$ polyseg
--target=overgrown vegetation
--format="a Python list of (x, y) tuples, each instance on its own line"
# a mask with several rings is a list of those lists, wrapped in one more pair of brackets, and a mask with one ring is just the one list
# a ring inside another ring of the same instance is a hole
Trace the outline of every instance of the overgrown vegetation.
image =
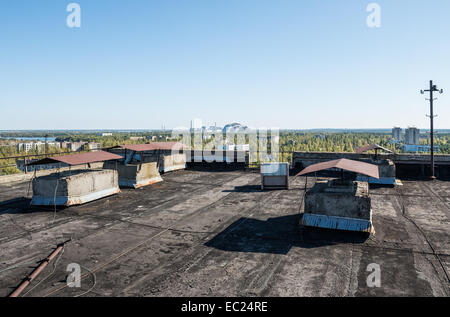
[[(45, 153), (51, 154), (69, 152), (71, 151), (65, 148), (48, 145), (45, 150), (44, 147), (29, 150), (28, 152), (18, 150), (16, 143), (24, 143), (34, 141), (32, 140), (20, 140), (20, 138), (37, 138), (44, 139), (46, 135), (48, 138), (55, 138), (56, 142), (89, 142), (99, 143), (101, 148), (105, 148), (123, 144), (135, 144), (146, 143), (150, 141), (164, 141), (169, 140), (171, 136), (171, 132), (150, 132), (146, 133), (130, 132), (116, 132), (111, 136), (101, 136), (99, 132), (89, 132), (84, 133), (78, 132), (70, 133), (66, 132), (62, 133), (24, 132), (9, 132), (0, 134), (1, 137), (12, 139), (0, 139), (0, 158), (23, 156), (32, 156), (27, 159), (37, 158), (32, 155), (41, 155)], [(18, 173), (21, 171), (15, 166), (19, 159), (0, 159), (0, 175), (6, 175)], [(87, 145), (81, 149), (88, 150)], [(48, 142), (53, 142), (52, 139)]]
[[(292, 158), (292, 152), (298, 151), (313, 152), (354, 152), (356, 148), (369, 144), (376, 143), (393, 151), (401, 152), (401, 147), (393, 142), (390, 133), (344, 133), (336, 132), (316, 133), (296, 131), (281, 131), (279, 140), (280, 148), (279, 161), (290, 162)], [(158, 131), (154, 132), (114, 132), (112, 136), (102, 136), (97, 132), (56, 132), (52, 133), (32, 132), (27, 132), (23, 133), (15, 132), (2, 133), (0, 136), (5, 137), (43, 137), (46, 136), (55, 138), (59, 142), (92, 142), (99, 143), (101, 148), (105, 148), (122, 144), (134, 144), (145, 143), (153, 141), (167, 141), (171, 140), (171, 132), (164, 131)], [(23, 151), (18, 151), (16, 146), (11, 144), (15, 141), (11, 140), (0, 139), (0, 158), (23, 155), (38, 154), (43, 154), (44, 150), (31, 149), (27, 154)], [(437, 154), (450, 154), (450, 133), (438, 133), (435, 138), (435, 144), (439, 146), (439, 150)], [(21, 172), (13, 165), (17, 164), (15, 159), (0, 160), (0, 175), (11, 174)], [(67, 149), (61, 149), (57, 147), (47, 146), (47, 153), (58, 153), (68, 151)], [(420, 144), (429, 144), (429, 139), (426, 134), (421, 134)], [(211, 142), (209, 139), (205, 144)], [(246, 142), (249, 141), (247, 137)]]

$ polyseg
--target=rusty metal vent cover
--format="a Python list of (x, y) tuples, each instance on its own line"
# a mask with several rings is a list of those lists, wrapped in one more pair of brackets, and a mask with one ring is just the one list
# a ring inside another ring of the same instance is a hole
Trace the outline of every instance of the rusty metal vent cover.
[(296, 175), (299, 176), (314, 172), (320, 171), (332, 168), (337, 168), (373, 177), (379, 179), (379, 173), (378, 166), (376, 165), (358, 161), (346, 159), (339, 159), (337, 160), (329, 161), (316, 164), (309, 166)]
[(42, 159), (28, 164), (26, 165), (40, 165), (58, 163), (64, 163), (71, 166), (75, 165), (79, 165), (98, 162), (111, 160), (122, 159), (122, 156), (103, 151), (95, 151), (97, 152), (92, 152), (76, 154), (71, 155), (55, 156), (47, 158)]

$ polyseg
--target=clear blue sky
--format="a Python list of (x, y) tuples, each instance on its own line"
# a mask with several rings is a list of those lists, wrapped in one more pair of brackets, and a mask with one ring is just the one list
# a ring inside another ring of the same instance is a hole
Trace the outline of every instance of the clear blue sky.
[[(419, 90), (426, 87), (430, 78), (447, 91), (436, 102), (436, 128), (450, 128), (450, 0), (389, 0), (377, 1), (382, 7), (382, 28), (371, 29), (366, 26), (366, 5), (373, 1), (349, 0), (157, 0), (104, 0), (54, 1), (5, 0), (0, 2), (0, 129), (146, 129), (188, 126), (191, 119), (202, 118), (205, 123), (222, 125), (235, 121), (255, 127), (307, 128), (390, 128), (394, 125), (428, 127), (427, 104)], [(66, 5), (75, 1), (81, 5), (81, 29), (71, 29), (66, 26)]]

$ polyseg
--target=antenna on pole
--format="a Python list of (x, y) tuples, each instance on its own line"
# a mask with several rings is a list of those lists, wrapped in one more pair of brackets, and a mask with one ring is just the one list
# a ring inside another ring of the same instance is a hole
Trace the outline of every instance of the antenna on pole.
[(45, 134), (44, 147), (44, 157), (47, 157), (47, 142), (48, 134)]
[(430, 88), (426, 90), (420, 90), (421, 94), (425, 94), (423, 93), (428, 92), (430, 93), (430, 99), (425, 99), (429, 101), (430, 101), (430, 115), (426, 115), (430, 118), (430, 128), (431, 158), (431, 179), (435, 179), (434, 156), (434, 119), (438, 115), (434, 115), (433, 106), (434, 100), (437, 100), (437, 98), (434, 98), (433, 95), (434, 92), (437, 92), (441, 94), (443, 93), (443, 89), (438, 90), (437, 85), (433, 85), (433, 81), (431, 79), (430, 81)]

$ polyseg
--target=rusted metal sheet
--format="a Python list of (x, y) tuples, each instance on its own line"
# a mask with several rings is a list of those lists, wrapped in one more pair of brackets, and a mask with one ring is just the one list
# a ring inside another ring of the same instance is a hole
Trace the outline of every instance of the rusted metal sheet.
[(151, 151), (156, 150), (183, 150), (188, 148), (183, 144), (178, 142), (153, 142), (151, 143), (146, 144), (122, 145), (118, 147), (124, 149), (125, 149), (137, 152)]
[(296, 175), (300, 176), (306, 174), (333, 168), (337, 168), (357, 173), (369, 176), (378, 179), (379, 177), (379, 173), (378, 166), (371, 164), (363, 162), (346, 159), (339, 159), (337, 160), (329, 161), (311, 165), (306, 168)]
[(179, 142), (153, 142), (152, 145), (156, 147), (156, 149), (161, 150), (182, 150), (187, 149), (187, 146)]
[(376, 144), (372, 144), (370, 145), (364, 146), (356, 149), (355, 152), (356, 153), (360, 154), (371, 150), (375, 150), (376, 152), (379, 150), (389, 153), (393, 153), (392, 151), (386, 148)]
[(106, 161), (111, 160), (122, 159), (122, 156), (103, 151), (95, 151), (97, 152), (92, 152), (61, 156), (54, 156), (47, 158), (42, 159), (28, 164), (26, 165), (39, 165), (59, 163), (64, 163), (71, 166)]
[(69, 240), (57, 245), (57, 247), (48, 257), (41, 261), (40, 265), (34, 269), (32, 273), (25, 278), (21, 283), (9, 296), (10, 297), (18, 297), (25, 288), (43, 271), (48, 264), (49, 263), (54, 259), (63, 248), (65, 244), (71, 241), (72, 240)]

